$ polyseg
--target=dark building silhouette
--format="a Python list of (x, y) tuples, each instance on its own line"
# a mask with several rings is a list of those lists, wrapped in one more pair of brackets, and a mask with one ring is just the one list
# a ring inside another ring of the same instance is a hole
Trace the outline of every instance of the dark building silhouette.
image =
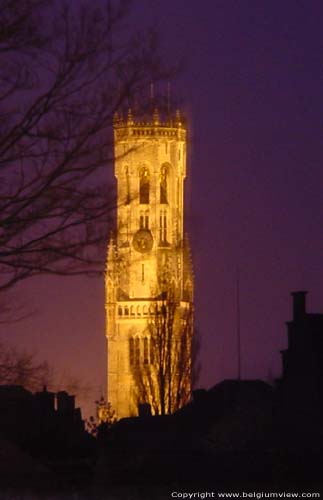
[(160, 482), (161, 476), (168, 481), (203, 482), (210, 479), (228, 481), (231, 477), (233, 452), (235, 467), (240, 468), (239, 477), (242, 481), (246, 475), (268, 475), (268, 468), (258, 459), (256, 465), (248, 457), (257, 455), (270, 446), (271, 439), (273, 388), (261, 380), (226, 380), (207, 390), (194, 390), (193, 401), (172, 415), (158, 416), (143, 415), (139, 417), (121, 419), (102, 438), (103, 452), (98, 465), (98, 475), (101, 482), (121, 482), (126, 476), (130, 482)]
[(278, 408), (287, 429), (297, 432), (299, 437), (303, 434), (307, 435), (313, 433), (317, 434), (322, 425), (323, 409), (323, 314), (315, 314), (306, 312), (306, 291), (292, 292), (293, 300), (293, 317), (291, 321), (287, 322), (288, 346), (282, 353), (282, 376), (278, 381), (277, 388)]
[(199, 430), (200, 435), (204, 436), (206, 440), (218, 449), (247, 449), (268, 448), (271, 437), (272, 413), (274, 394), (271, 386), (260, 380), (224, 380), (207, 391), (199, 390), (194, 392), (194, 397), (191, 403), (178, 412), (178, 418), (185, 420), (186, 425)]
[(140, 417), (123, 419), (100, 436), (103, 451), (98, 464), (97, 475), (101, 482), (122, 482), (126, 476), (130, 482), (160, 481), (160, 470), (165, 481), (182, 481), (203, 484), (214, 481), (215, 486), (235, 484), (245, 488), (257, 485), (279, 485), (288, 486), (318, 484), (321, 476), (322, 447), (323, 353), (323, 314), (311, 314), (306, 311), (306, 292), (293, 292), (293, 319), (287, 323), (288, 333), (288, 348), (282, 352), (283, 362), (283, 374), (274, 387), (260, 380), (226, 380), (207, 390), (194, 391), (193, 400), (174, 414), (165, 416), (151, 416), (143, 410)]
[(57, 393), (49, 392), (45, 387), (43, 391), (34, 394), (21, 386), (11, 385), (0, 385), (0, 420), (1, 436), (11, 442), (19, 446), (28, 453), (36, 457), (54, 459), (67, 456), (77, 456), (83, 453), (87, 453), (87, 441), (89, 437), (85, 431), (79, 408), (75, 408), (74, 397), (63, 391)]
[(76, 417), (75, 401), (75, 397), (74, 395), (70, 395), (65, 391), (59, 391), (56, 395), (57, 407), (57, 411), (59, 415), (63, 416)]

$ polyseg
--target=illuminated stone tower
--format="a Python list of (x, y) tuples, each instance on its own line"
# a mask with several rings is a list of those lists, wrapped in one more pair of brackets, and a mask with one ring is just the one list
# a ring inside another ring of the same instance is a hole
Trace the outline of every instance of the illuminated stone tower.
[(186, 127), (179, 113), (165, 121), (161, 120), (156, 109), (149, 121), (138, 121), (129, 110), (126, 120), (116, 115), (114, 122), (115, 162), (115, 174), (117, 181), (118, 204), (117, 217), (117, 233), (111, 238), (108, 249), (106, 281), (107, 347), (107, 398), (119, 418), (138, 414), (138, 400), (138, 393), (132, 370), (132, 365), (153, 363), (149, 356), (149, 337), (148, 320), (151, 315), (152, 305), (161, 295), (165, 286), (175, 289), (179, 307), (184, 309), (192, 304), (193, 284), (188, 246), (183, 233), (184, 207), (184, 181), (186, 174)]

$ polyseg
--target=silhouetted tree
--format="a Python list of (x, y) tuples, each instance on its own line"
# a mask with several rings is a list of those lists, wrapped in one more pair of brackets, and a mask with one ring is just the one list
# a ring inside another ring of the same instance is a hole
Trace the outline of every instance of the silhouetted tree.
[(107, 402), (106, 401), (103, 396), (97, 401), (95, 401), (96, 407), (96, 417), (90, 416), (86, 423), (86, 429), (92, 436), (97, 437), (100, 431), (104, 432), (111, 428), (112, 425), (117, 421), (115, 413), (115, 410), (113, 410), (111, 403)]
[(146, 330), (141, 341), (141, 351), (139, 356), (134, 355), (134, 360), (131, 364), (136, 387), (138, 404), (149, 403), (154, 414), (167, 414), (172, 413), (187, 403), (190, 399), (194, 371), (193, 367), (195, 359), (193, 344), (193, 303), (182, 303), (178, 300), (173, 289), (170, 288), (152, 303)]
[(108, 1), (105, 8), (93, 1), (61, 3), (48, 0), (0, 0), (0, 290), (5, 290), (27, 277), (43, 273), (64, 275), (102, 272), (105, 252), (97, 254), (98, 246), (106, 241), (107, 226), (114, 201), (107, 189), (105, 171), (112, 158), (112, 122), (115, 113), (131, 102), (132, 97), (147, 89), (152, 79), (156, 81), (163, 76), (154, 35), (148, 30), (129, 31), (128, 1)]
[(52, 371), (47, 362), (38, 363), (35, 359), (34, 355), (25, 351), (20, 351), (12, 347), (7, 346), (2, 343), (0, 345), (0, 384), (6, 384), (21, 385), (32, 391), (36, 390), (40, 390), (43, 386), (47, 386), (52, 380)]
[(112, 407), (111, 403), (107, 402), (106, 401), (103, 396), (102, 396), (99, 401), (96, 401), (97, 419), (99, 423), (99, 424), (103, 423), (109, 426), (113, 425), (116, 421), (115, 411)]

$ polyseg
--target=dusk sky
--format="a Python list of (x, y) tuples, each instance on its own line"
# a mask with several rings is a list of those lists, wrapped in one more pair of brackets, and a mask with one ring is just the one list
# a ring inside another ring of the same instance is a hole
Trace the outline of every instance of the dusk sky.
[[(242, 377), (267, 379), (280, 376), (280, 352), (287, 344), (285, 321), (291, 319), (291, 291), (308, 289), (308, 311), (323, 312), (322, 220), (323, 210), (323, 152), (322, 129), (323, 103), (322, 94), (323, 72), (323, 5), (322, 1), (184, 0), (138, 0), (133, 2), (133, 15), (129, 28), (139, 29), (153, 23), (158, 27), (165, 57), (174, 60), (183, 58), (184, 68), (172, 84), (173, 93), (180, 98), (187, 115), (191, 147), (187, 183), (186, 229), (191, 241), (195, 278), (196, 325), (201, 337), (200, 361), (202, 366), (199, 386), (207, 388), (226, 378), (237, 377), (236, 333), (237, 329), (236, 282), (238, 267), (240, 271), (240, 286)], [(87, 399), (90, 404), (105, 391), (105, 323), (103, 278), (49, 278), (45, 276), (24, 282), (11, 292), (12, 300), (33, 313), (29, 318), (5, 327), (4, 337), (14, 345), (36, 352), (38, 360), (46, 359), (55, 369), (62, 384), (74, 378), (89, 388)]]

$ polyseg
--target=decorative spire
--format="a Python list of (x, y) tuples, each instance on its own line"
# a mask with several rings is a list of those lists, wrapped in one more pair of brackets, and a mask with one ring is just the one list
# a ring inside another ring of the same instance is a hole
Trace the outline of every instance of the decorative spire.
[(113, 116), (113, 124), (118, 124), (120, 121), (120, 116), (118, 112), (115, 112)]
[(153, 122), (154, 126), (156, 126), (160, 125), (159, 113), (157, 108), (155, 108), (153, 115)]
[(177, 109), (176, 112), (175, 117), (175, 121), (178, 126), (181, 127), (182, 123), (181, 118), (180, 110)]
[(130, 126), (134, 124), (134, 122), (132, 112), (130, 108), (129, 107), (127, 118), (127, 125)]

